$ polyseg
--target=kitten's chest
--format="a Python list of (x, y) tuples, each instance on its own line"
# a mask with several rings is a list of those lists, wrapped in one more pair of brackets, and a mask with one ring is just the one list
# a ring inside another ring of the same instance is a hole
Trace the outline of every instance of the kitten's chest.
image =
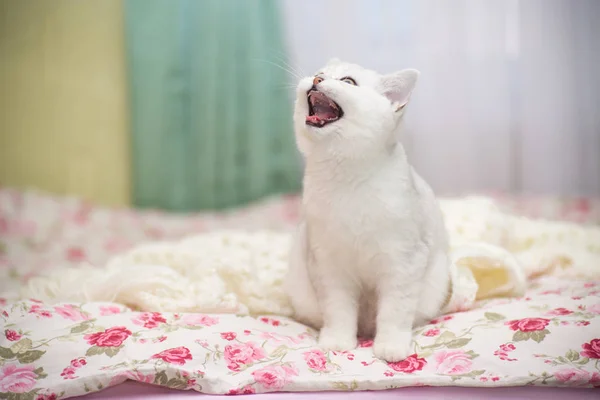
[(314, 191), (309, 188), (305, 191), (304, 199), (305, 213), (311, 244), (319, 252), (327, 258), (335, 258), (336, 262), (342, 260), (345, 265), (360, 265), (367, 264), (372, 265), (376, 256), (390, 251), (382, 251), (399, 244), (399, 236), (406, 225), (408, 202), (402, 197), (402, 193), (395, 192), (389, 188), (382, 190), (376, 185), (364, 185), (360, 187), (338, 187), (333, 190)]

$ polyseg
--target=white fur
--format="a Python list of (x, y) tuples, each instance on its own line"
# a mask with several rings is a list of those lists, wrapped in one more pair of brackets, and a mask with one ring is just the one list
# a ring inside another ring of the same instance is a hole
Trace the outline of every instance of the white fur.
[[(449, 291), (449, 266), (447, 237), (440, 210), (432, 190), (409, 164), (399, 138), (402, 115), (418, 75), (418, 71), (408, 70), (384, 76), (356, 65), (333, 60), (318, 73), (324, 80), (316, 87), (339, 104), (345, 113), (341, 119), (318, 129), (304, 123), (308, 113), (307, 94), (313, 83), (313, 77), (302, 79), (298, 85), (294, 119), (298, 146), (305, 158), (303, 202), (304, 220), (294, 241), (286, 287), (298, 320), (321, 329), (319, 343), (327, 350), (349, 350), (356, 346), (358, 336), (375, 336), (374, 351), (376, 357), (389, 361), (399, 361), (412, 353), (412, 328), (438, 316)], [(351, 76), (359, 85), (353, 86), (338, 79)]]

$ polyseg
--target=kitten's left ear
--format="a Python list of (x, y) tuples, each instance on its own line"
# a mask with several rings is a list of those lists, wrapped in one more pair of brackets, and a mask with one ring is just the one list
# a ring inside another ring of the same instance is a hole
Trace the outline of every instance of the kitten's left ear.
[(395, 111), (399, 111), (403, 109), (408, 102), (411, 94), (415, 86), (420, 73), (420, 72), (414, 69), (406, 69), (401, 71), (382, 76), (380, 83), (381, 91), (391, 102), (394, 105)]

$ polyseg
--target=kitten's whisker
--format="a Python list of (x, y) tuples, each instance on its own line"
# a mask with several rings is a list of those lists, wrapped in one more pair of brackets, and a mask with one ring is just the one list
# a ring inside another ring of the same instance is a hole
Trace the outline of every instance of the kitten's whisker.
[(275, 54), (275, 56), (278, 60), (278, 61), (282, 63), (294, 71), (301, 76), (307, 76), (301, 68), (299, 68), (295, 67), (288, 62), (286, 60), (285, 56), (286, 56), (284, 52), (279, 51), (280, 55)]
[(293, 77), (297, 79), (301, 79), (301, 77), (299, 76), (293, 71), (285, 67), (271, 61), (262, 59), (256, 59), (256, 61), (258, 61), (265, 62), (274, 66), (277, 67), (293, 76)]

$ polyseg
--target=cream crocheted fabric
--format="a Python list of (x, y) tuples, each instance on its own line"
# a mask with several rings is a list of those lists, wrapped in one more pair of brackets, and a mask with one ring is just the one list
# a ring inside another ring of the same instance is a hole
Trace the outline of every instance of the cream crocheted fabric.
[[(281, 284), (287, 268), (287, 255), (291, 237), (289, 233), (262, 231), (253, 232), (230, 230), (192, 236), (177, 242), (148, 243), (114, 258), (104, 267), (57, 269), (44, 276), (33, 278), (21, 290), (21, 295), (49, 302), (69, 301), (74, 302), (109, 301), (121, 303), (140, 310), (155, 311), (291, 315), (291, 309)], [(445, 312), (470, 309), (476, 300), (498, 296), (521, 296), (525, 291), (527, 278), (543, 274), (565, 274), (586, 277), (600, 276), (600, 228), (520, 218), (500, 212), (493, 201), (486, 198), (472, 198), (440, 201), (451, 240), (452, 275), (452, 293)]]

